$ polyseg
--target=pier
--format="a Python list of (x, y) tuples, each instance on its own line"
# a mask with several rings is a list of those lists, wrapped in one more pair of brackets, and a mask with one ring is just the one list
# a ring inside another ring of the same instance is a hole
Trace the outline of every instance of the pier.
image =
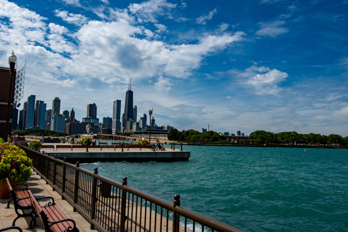
[(163, 150), (157, 148), (159, 147), (146, 147), (122, 145), (114, 146), (108, 145), (90, 146), (87, 148), (84, 146), (79, 145), (75, 145), (51, 144), (44, 144), (40, 151), (46, 154), (57, 158), (62, 160), (64, 159), (68, 162), (72, 163), (81, 162), (79, 163), (103, 162), (128, 161), (129, 162), (147, 162), (151, 161), (160, 162), (167, 162), (188, 161), (190, 157), (190, 152), (188, 151), (177, 150), (177, 149), (166, 148)]

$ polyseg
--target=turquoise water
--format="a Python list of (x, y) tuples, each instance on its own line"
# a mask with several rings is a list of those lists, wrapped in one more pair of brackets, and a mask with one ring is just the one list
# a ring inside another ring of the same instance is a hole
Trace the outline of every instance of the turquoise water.
[(82, 168), (92, 171), (97, 166), (99, 174), (120, 182), (125, 175), (128, 179), (128, 185), (136, 188), (171, 202), (175, 194), (180, 194), (182, 206), (231, 225), (246, 231), (348, 231), (348, 150), (318, 149), (275, 148), (184, 146), (184, 150), (191, 150), (191, 157), (189, 162), (163, 163), (150, 162), (140, 163), (117, 162), (82, 164)]

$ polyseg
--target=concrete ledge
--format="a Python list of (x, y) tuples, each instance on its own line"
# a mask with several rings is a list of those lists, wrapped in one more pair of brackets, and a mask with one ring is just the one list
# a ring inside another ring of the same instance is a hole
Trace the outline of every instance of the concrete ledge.
[(57, 158), (62, 159), (66, 158), (66, 162), (75, 163), (78, 161), (81, 163), (102, 162), (121, 161), (138, 162), (147, 162), (151, 161), (162, 162), (167, 162), (188, 161), (190, 156), (190, 152), (186, 151), (163, 151), (135, 152), (136, 151), (128, 152), (68, 152), (57, 152), (54, 151), (50, 152), (44, 152), (49, 155)]

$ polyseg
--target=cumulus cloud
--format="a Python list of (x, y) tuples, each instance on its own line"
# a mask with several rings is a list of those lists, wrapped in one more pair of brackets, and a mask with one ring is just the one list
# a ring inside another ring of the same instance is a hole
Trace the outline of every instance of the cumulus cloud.
[(278, 21), (268, 22), (259, 22), (260, 28), (256, 33), (256, 35), (263, 36), (268, 36), (275, 37), (281, 34), (287, 33), (288, 31), (288, 29), (282, 26), (285, 24), (285, 21), (280, 21), (276, 20)]
[(89, 20), (86, 17), (80, 14), (68, 13), (67, 11), (63, 11), (55, 10), (55, 14), (56, 16), (61, 18), (65, 21), (71, 24), (74, 24), (80, 26), (86, 23)]
[(217, 12), (217, 9), (215, 9), (211, 11), (206, 15), (203, 15), (199, 17), (196, 19), (196, 23), (199, 24), (205, 25), (208, 22), (206, 21), (210, 21)]
[(157, 23), (157, 21), (156, 17), (159, 15), (169, 15), (171, 9), (176, 8), (176, 4), (169, 3), (165, 0), (151, 0), (149, 1), (138, 4), (139, 3), (133, 3), (129, 5), (129, 11), (136, 16), (139, 22), (148, 22)]
[(261, 95), (276, 95), (281, 92), (281, 88), (277, 85), (281, 82), (285, 81), (289, 74), (280, 71), (276, 69), (271, 69), (264, 66), (258, 67), (254, 65), (241, 72), (236, 75), (241, 78), (241, 82), (246, 85), (253, 88), (256, 94)]

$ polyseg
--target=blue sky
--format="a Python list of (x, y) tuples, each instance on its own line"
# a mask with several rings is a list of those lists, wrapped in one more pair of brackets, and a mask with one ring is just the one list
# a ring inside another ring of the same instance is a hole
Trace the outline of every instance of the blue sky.
[(180, 130), (209, 128), (214, 131), (235, 133), (239, 129), (247, 135), (256, 130), (263, 130), (275, 132), (294, 131), (301, 133), (340, 134), (348, 137), (348, 0), (314, 0), (310, 1), (284, 0), (207, 1), (189, 0), (112, 1), (108, 0), (56, 0), (16, 1), (0, 0), (0, 66), (7, 66), (7, 59), (13, 49), (17, 56), (19, 69), (26, 61), (26, 72), (24, 100), (31, 94), (46, 102), (49, 109), (55, 96), (61, 98), (61, 110), (74, 108), (78, 119), (86, 116), (87, 104), (96, 103), (98, 108), (98, 117), (112, 117), (112, 101), (119, 98), (123, 104), (130, 77), (134, 94), (134, 102), (138, 107), (138, 118), (150, 108), (154, 108), (153, 114), (157, 125), (172, 125)]

